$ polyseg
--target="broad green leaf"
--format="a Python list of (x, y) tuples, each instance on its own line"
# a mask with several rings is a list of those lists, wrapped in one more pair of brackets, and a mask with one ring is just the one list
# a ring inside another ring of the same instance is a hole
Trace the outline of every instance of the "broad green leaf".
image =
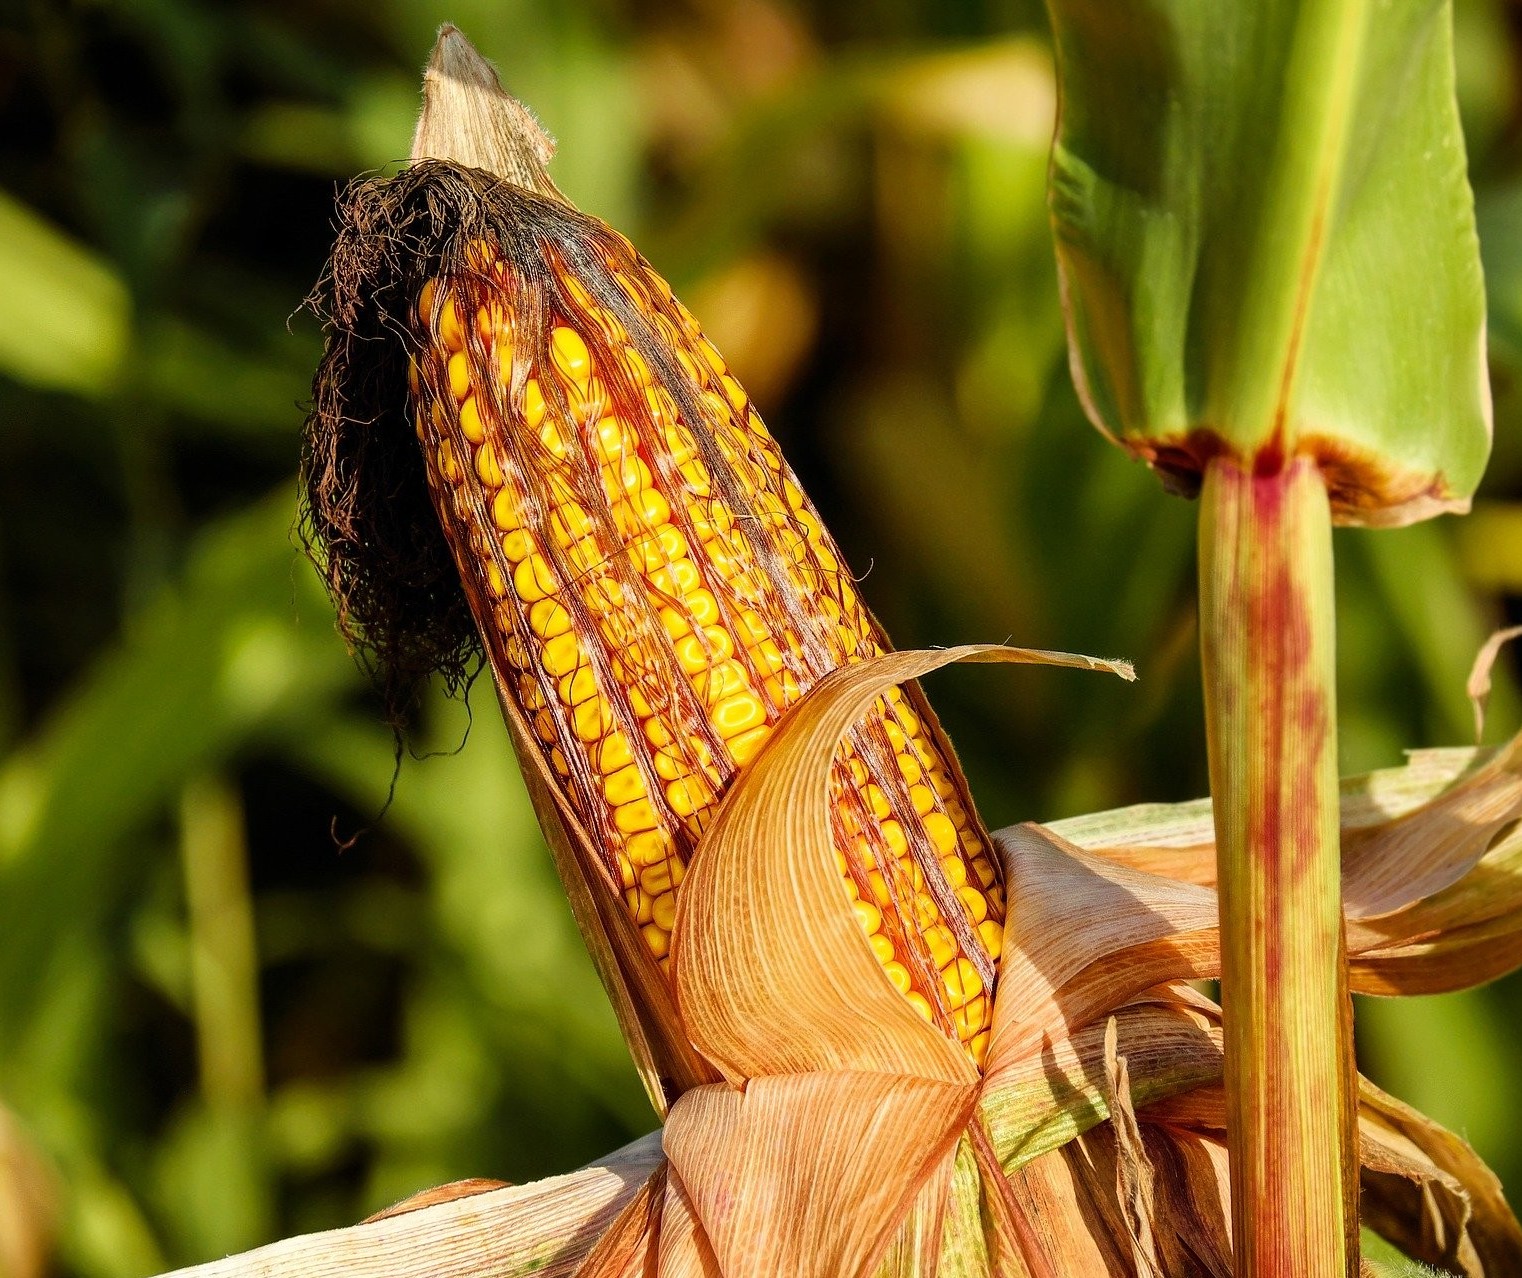
[(24, 204), (0, 190), (0, 277), (6, 281), (0, 292), (0, 372), (28, 384), (93, 396), (108, 390), (117, 378), (127, 350), (131, 324), (130, 301), (124, 284), (108, 266)]
[(1190, 485), (1209, 456), (1223, 449), (1243, 456), (1308, 450), (1323, 461), (1339, 518), (1352, 523), (1395, 524), (1466, 505), (1488, 456), (1490, 425), (1484, 358), (1484, 291), (1453, 81), (1450, 7), (1438, 0), (1295, 0), (1219, 5), (1170, 0), (1144, 7), (1052, 0), (1063, 104), (1051, 172), (1051, 206), (1068, 307), (1074, 371), (1092, 418), (1127, 448)]

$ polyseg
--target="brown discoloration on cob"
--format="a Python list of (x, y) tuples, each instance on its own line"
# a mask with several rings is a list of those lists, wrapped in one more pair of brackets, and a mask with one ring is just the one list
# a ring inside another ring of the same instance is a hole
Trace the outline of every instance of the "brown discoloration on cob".
[[(468, 644), (461, 620), (472, 616), (494, 668), (575, 812), (606, 854), (605, 869), (657, 959), (666, 960), (679, 883), (722, 794), (789, 707), (829, 670), (883, 652), (887, 642), (861, 601), (835, 546), (737, 382), (665, 283), (621, 236), (564, 204), (453, 166), (423, 163), (384, 185), (353, 190), (336, 262), (363, 262), (362, 284), (334, 274), (328, 308), (339, 326), (353, 317), (320, 376), (309, 471), (312, 518), (349, 631), (403, 678), (422, 668), (430, 645), (457, 679)], [(842, 879), (884, 970), (924, 1014), (982, 1055), (1004, 912), (996, 863), (947, 744), (916, 694), (895, 690), (848, 739), (835, 768), (833, 820)], [(344, 370), (355, 363), (354, 342), (371, 335), (399, 354), (376, 366), (357, 409)], [(465, 591), (441, 601), (421, 631), (411, 627), (410, 601), (456, 573)], [(411, 402), (414, 470), (379, 452), (401, 450), (398, 406)], [(401, 235), (426, 248), (405, 258), (369, 248), (376, 237)], [(374, 476), (399, 485), (394, 512), (373, 488)], [(438, 512), (434, 532), (421, 533), (420, 500)], [(400, 564), (400, 581), (379, 581)]]

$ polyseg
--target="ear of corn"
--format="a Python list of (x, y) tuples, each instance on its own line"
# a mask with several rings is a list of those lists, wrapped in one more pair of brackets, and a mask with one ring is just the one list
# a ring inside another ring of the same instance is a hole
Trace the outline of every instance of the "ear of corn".
[[(679, 886), (702, 833), (736, 771), (761, 749), (783, 712), (829, 670), (882, 652), (885, 642), (841, 563), (839, 552), (737, 381), (666, 284), (617, 233), (578, 215), (579, 236), (512, 244), (479, 237), (423, 286), (416, 301), (411, 393), (431, 491), (486, 642), (573, 808), (608, 856), (606, 867), (655, 958), (667, 963)], [(832, 820), (842, 883), (884, 972), (918, 1010), (982, 1058), (1005, 909), (996, 861), (937, 726), (895, 688), (850, 736), (834, 767)]]

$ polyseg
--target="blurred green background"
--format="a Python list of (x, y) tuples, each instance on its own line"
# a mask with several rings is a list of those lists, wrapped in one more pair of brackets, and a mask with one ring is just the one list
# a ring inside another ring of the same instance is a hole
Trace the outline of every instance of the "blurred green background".
[[(439, 21), (459, 22), (561, 140), (554, 176), (574, 199), (628, 232), (692, 305), (760, 403), (900, 646), (997, 639), (1135, 658), (1139, 685), (1066, 673), (957, 670), (930, 684), (992, 825), (1205, 792), (1193, 603), (1193, 513), (1085, 425), (1068, 377), (1042, 188), (1055, 99), (1043, 12), (1027, 0), (691, 0), (687, 3), (349, 0), (39, 0), (0, 16), (0, 1272), (136, 1276), (358, 1218), (418, 1188), (474, 1174), (518, 1181), (572, 1169), (654, 1125), (559, 893), (485, 687), (466, 705), (431, 699), (385, 815), (393, 742), (293, 536), (299, 430), (321, 333), (299, 305), (325, 257), (336, 184), (406, 154), (422, 64)], [(1522, 7), (1459, 0), (1459, 78), (1491, 294), (1498, 449), (1476, 513), (1389, 534), (1339, 534), (1344, 771), (1396, 764), (1405, 745), (1465, 743), (1473, 733), (1462, 684), (1489, 628), (1522, 619)], [(1469, 1136), (1522, 1197), (1522, 981), (1465, 995), (1360, 1006), (1360, 1053), (1375, 1078)], [(1516, 727), (1522, 704), (1503, 675), (1488, 736)]]

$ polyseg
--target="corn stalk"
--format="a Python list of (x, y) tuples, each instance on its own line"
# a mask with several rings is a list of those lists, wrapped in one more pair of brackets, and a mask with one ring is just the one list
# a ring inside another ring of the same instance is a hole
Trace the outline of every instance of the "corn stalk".
[(1259, 5), (1202, 6), (1176, 0), (1139, 10), (1052, 0), (1064, 99), (1051, 173), (1051, 198), (1076, 379), (1094, 423), (1184, 493), (1200, 493), (1200, 616), (1221, 906), (1227, 1100), (1237, 1272), (1335, 1277), (1358, 1270), (1351, 1046), (1338, 893), (1332, 524), (1394, 525), (1466, 507), (1489, 450), (1489, 406), (1483, 358), (1483, 290), (1453, 87), (1449, 6), (1417, 0), (1376, 7), (1364, 0), (1285, 0)]

